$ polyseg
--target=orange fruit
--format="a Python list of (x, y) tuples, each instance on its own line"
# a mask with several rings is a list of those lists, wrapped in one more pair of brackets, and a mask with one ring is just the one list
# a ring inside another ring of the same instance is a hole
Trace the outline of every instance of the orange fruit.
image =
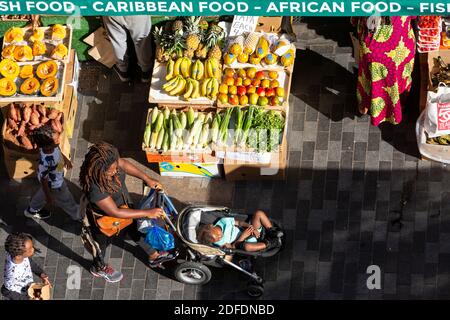
[(225, 76), (230, 77), (234, 77), (235, 73), (234, 69), (230, 68), (226, 68), (224, 72)]

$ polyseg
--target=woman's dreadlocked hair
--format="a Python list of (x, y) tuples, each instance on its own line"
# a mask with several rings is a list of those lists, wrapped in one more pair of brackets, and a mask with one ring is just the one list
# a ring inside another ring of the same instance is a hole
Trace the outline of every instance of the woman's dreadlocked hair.
[(119, 160), (119, 154), (117, 149), (109, 143), (104, 142), (100, 142), (91, 146), (85, 156), (85, 158), (80, 170), (79, 180), (83, 191), (87, 194), (91, 190), (93, 185), (97, 185), (100, 189), (101, 192), (113, 193), (117, 192), (121, 185), (118, 175), (114, 177), (116, 183), (113, 183), (108, 177), (106, 173), (113, 163)]
[(23, 254), (25, 251), (25, 242), (29, 240), (32, 240), (32, 238), (29, 234), (23, 233), (13, 233), (15, 234), (10, 234), (7, 238), (5, 242), (5, 249), (8, 254), (13, 258)]

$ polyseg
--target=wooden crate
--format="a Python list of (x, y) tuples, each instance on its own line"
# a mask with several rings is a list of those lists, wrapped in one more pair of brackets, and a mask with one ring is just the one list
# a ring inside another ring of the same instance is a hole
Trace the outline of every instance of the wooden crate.
[(63, 104), (62, 110), (64, 114), (64, 131), (68, 137), (68, 138), (72, 138), (73, 134), (76, 117), (77, 112), (78, 108), (78, 97), (76, 92), (72, 86), (66, 86), (65, 91), (65, 98)]
[(159, 105), (166, 105), (172, 108), (176, 108), (178, 106), (182, 107), (191, 106), (197, 106), (210, 107), (215, 104), (215, 100), (211, 100), (207, 98), (203, 97), (186, 101), (182, 97), (176, 96), (171, 96), (167, 94), (163, 91), (162, 87), (166, 82), (165, 78), (166, 72), (166, 65), (155, 61), (149, 93), (149, 103), (155, 103)]

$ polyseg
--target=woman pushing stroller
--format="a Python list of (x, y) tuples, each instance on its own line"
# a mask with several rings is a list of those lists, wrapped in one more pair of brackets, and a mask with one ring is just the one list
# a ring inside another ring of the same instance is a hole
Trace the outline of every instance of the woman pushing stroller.
[(204, 225), (199, 228), (198, 239), (200, 243), (231, 249), (238, 249), (250, 252), (269, 250), (276, 247), (281, 246), (281, 242), (282, 232), (272, 224), (265, 212), (259, 210), (252, 216), (250, 224), (246, 222), (237, 220), (233, 217), (225, 217), (218, 220), (214, 225), (210, 224)]

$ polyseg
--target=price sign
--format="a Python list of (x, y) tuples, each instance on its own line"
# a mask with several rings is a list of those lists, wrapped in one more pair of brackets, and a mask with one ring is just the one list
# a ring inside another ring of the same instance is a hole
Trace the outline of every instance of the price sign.
[(235, 16), (233, 20), (229, 36), (231, 37), (235, 36), (240, 35), (246, 32), (251, 32), (255, 31), (258, 21), (259, 17), (257, 16)]

